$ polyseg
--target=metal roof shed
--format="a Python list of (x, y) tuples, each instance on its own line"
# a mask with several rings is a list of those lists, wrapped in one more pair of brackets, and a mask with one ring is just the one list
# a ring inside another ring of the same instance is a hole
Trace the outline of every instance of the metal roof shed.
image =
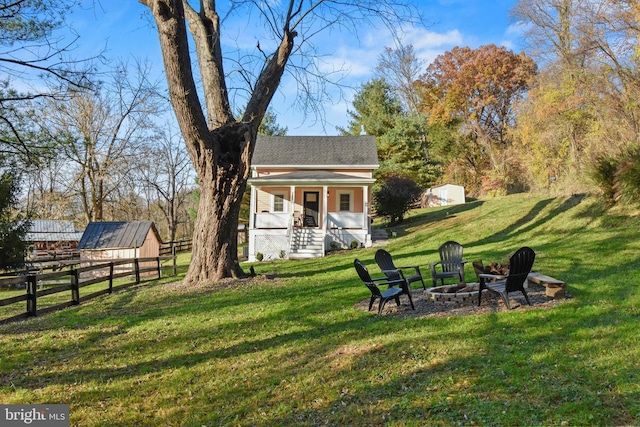
[(158, 231), (152, 221), (116, 221), (112, 222), (92, 222), (88, 224), (78, 245), (82, 261), (95, 261), (117, 259), (124, 259), (158, 257), (161, 241)]
[(50, 258), (62, 259), (71, 257), (83, 233), (75, 230), (73, 221), (53, 220), (31, 220), (31, 224), (29, 230), (24, 237), (25, 241), (30, 243), (31, 249), (28, 255), (30, 259), (38, 260)]

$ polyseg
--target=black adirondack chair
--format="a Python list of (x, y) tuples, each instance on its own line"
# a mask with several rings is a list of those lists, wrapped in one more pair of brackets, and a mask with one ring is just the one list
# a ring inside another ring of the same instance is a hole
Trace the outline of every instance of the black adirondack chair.
[[(444, 279), (453, 278), (457, 278), (460, 283), (464, 282), (464, 265), (466, 262), (463, 258), (463, 246), (455, 241), (447, 241), (440, 246), (438, 250), (440, 258), (440, 261), (432, 263), (430, 265), (432, 276), (433, 286), (436, 287), (438, 279), (444, 286)], [(440, 271), (438, 271), (438, 264), (440, 267)]]
[[(354, 266), (360, 278), (370, 291), (371, 295), (369, 306), (369, 312), (375, 301), (379, 299), (378, 315), (380, 315), (387, 301), (393, 299), (399, 307), (400, 304), (399, 297), (404, 294), (408, 297), (412, 309), (415, 310), (412, 299), (410, 289), (406, 281), (400, 271), (401, 279), (392, 280), (387, 277), (373, 278), (370, 275), (367, 268), (359, 259), (354, 259)], [(388, 285), (388, 289), (381, 291), (378, 285)]]
[[(409, 285), (414, 282), (421, 282), (424, 290), (426, 287), (421, 274), (419, 266), (404, 266), (396, 267), (390, 253), (383, 249), (378, 249), (375, 255), (376, 262), (384, 274), (391, 280), (398, 280), (403, 274)], [(406, 274), (404, 270), (408, 270), (413, 269), (412, 275)]]
[[(524, 287), (528, 275), (531, 271), (535, 258), (535, 253), (530, 247), (522, 247), (509, 257), (509, 270), (507, 275), (503, 276), (488, 274), (479, 274), (479, 287), (478, 304), (480, 306), (483, 290), (487, 289), (500, 295), (508, 309), (511, 309), (508, 296), (509, 293), (519, 291), (523, 294), (528, 304), (531, 305), (529, 298)], [(498, 281), (491, 282), (487, 280), (493, 279)]]

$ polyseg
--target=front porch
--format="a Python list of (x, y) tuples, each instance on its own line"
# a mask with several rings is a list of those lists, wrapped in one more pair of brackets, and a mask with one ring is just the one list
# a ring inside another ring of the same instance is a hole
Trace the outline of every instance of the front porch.
[(249, 261), (255, 261), (261, 258), (265, 260), (274, 259), (301, 259), (321, 257), (330, 249), (350, 247), (355, 240), (359, 246), (371, 247), (371, 234), (368, 226), (369, 218), (362, 213), (330, 213), (319, 216), (326, 219), (326, 227), (322, 221), (322, 226), (305, 226), (303, 222), (296, 223), (295, 215), (291, 213), (282, 213), (264, 212), (254, 214), (254, 226), (249, 228)]

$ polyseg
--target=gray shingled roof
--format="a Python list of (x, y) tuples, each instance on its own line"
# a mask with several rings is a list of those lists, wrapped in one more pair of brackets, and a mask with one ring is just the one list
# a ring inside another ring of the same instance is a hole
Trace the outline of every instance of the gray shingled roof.
[(78, 245), (78, 249), (107, 249), (130, 248), (137, 248), (142, 246), (150, 229), (159, 237), (154, 225), (152, 221), (122, 221), (120, 222), (92, 222), (88, 224)]
[(378, 167), (378, 158), (375, 137), (371, 136), (360, 135), (358, 136), (258, 136), (252, 162), (253, 166), (357, 166)]

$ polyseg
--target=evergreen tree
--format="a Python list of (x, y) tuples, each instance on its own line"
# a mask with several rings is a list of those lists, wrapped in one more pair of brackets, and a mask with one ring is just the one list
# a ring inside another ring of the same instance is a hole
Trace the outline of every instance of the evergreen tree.
[(5, 270), (18, 267), (23, 264), (27, 246), (24, 238), (30, 226), (30, 222), (17, 210), (19, 189), (18, 181), (18, 174), (10, 170), (3, 170), (0, 176), (0, 270)]
[(354, 110), (347, 112), (351, 118), (348, 129), (339, 129), (343, 135), (357, 135), (364, 129), (366, 134), (376, 136), (380, 166), (376, 174), (377, 179), (385, 179), (392, 176), (398, 176), (407, 178), (417, 183), (421, 187), (428, 187), (436, 181), (440, 169), (437, 163), (432, 160), (430, 152), (430, 142), (425, 118), (418, 114), (408, 114), (403, 110), (401, 102), (393, 90), (390, 84), (383, 79), (373, 79), (363, 85), (355, 97), (353, 103)]
[(267, 110), (263, 119), (258, 129), (258, 135), (281, 136), (285, 136), (289, 128), (280, 126), (277, 122), (277, 115), (271, 110)]

